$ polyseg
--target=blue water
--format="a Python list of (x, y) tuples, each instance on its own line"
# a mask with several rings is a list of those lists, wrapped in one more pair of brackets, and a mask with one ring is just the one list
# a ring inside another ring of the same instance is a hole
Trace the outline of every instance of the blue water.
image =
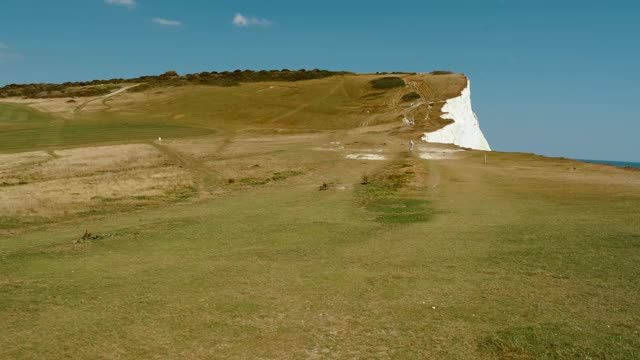
[(616, 166), (621, 167), (629, 167), (640, 168), (640, 163), (636, 162), (626, 162), (616, 161), (598, 160), (578, 159), (578, 161), (589, 162), (587, 163), (603, 164)]

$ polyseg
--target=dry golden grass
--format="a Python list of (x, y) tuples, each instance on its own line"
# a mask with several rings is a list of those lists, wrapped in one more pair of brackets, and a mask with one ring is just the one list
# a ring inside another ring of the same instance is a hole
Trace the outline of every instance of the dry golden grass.
[(186, 171), (170, 164), (163, 154), (150, 145), (132, 144), (53, 151), (49, 154), (42, 152), (21, 153), (2, 156), (3, 164), (0, 170), (0, 197), (0, 216), (8, 217), (23, 216), (56, 216), (102, 208), (106, 202), (116, 206), (120, 201), (128, 204), (132, 199), (145, 200), (192, 187), (191, 175)]
[(52, 157), (44, 151), (35, 151), (33, 152), (28, 152), (13, 154), (0, 154), (0, 176), (6, 173), (9, 173), (17, 169), (27, 166), (41, 163), (50, 160)]
[[(275, 135), (268, 133), (262, 136), (242, 133), (230, 138), (217, 136), (196, 138), (189, 140), (170, 140), (152, 144), (135, 144), (91, 147), (0, 155), (0, 185), (0, 198), (0, 217), (21, 217), (28, 216), (55, 217), (110, 208), (122, 209), (141, 204), (153, 203), (157, 200), (168, 199), (166, 195), (192, 188), (203, 198), (241, 190), (247, 187), (308, 183), (318, 186), (329, 179), (326, 175), (337, 161), (344, 160), (345, 155), (352, 152), (385, 152), (383, 132), (349, 135), (350, 143), (336, 147), (336, 135), (315, 133), (287, 135)], [(326, 149), (339, 151), (327, 153)]]
[(8, 98), (0, 99), (0, 102), (8, 103), (23, 104), (28, 105), (37, 110), (42, 112), (49, 113), (57, 117), (68, 119), (73, 118), (75, 109), (83, 103), (97, 98), (98, 97), (81, 98), (79, 99), (69, 97), (65, 98), (39, 99)]
[(411, 76), (405, 79), (414, 89), (428, 101), (440, 101), (459, 96), (462, 91), (467, 85), (468, 79), (462, 74), (434, 75), (430, 74), (421, 74)]
[(162, 165), (166, 160), (162, 153), (158, 152), (153, 146), (144, 144), (131, 144), (127, 145), (106, 146), (60, 150), (55, 151), (56, 159), (46, 164), (41, 170), (45, 173), (54, 174), (58, 171), (67, 171), (69, 176), (82, 176), (96, 172), (120, 171), (135, 168), (156, 167)]
[(3, 200), (0, 204), (0, 216), (56, 216), (88, 211), (95, 209), (102, 209), (106, 201), (114, 206), (118, 202), (123, 202), (129, 205), (128, 201), (148, 197), (158, 197), (182, 189), (192, 187), (192, 182), (185, 171), (175, 167), (164, 167), (145, 170), (133, 170), (107, 173), (84, 177), (49, 180), (22, 185), (2, 188), (0, 194)]

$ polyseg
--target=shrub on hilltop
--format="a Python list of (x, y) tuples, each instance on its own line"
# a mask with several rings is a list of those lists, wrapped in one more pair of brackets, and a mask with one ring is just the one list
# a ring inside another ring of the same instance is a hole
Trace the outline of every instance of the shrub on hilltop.
[(290, 82), (325, 78), (337, 75), (342, 75), (347, 73), (316, 69), (310, 70), (303, 69), (297, 70), (264, 70), (258, 71), (238, 69), (232, 72), (225, 71), (221, 72), (201, 72), (180, 76), (177, 72), (172, 70), (156, 76), (142, 76), (137, 78), (127, 79), (95, 80), (87, 82), (68, 82), (61, 84), (27, 84), (21, 85), (13, 84), (0, 88), (0, 97), (16, 97), (39, 98), (78, 96), (94, 96), (105, 95), (115, 88), (120, 84), (142, 84), (131, 89), (132, 92), (141, 92), (152, 88), (164, 86), (202, 85), (219, 86), (233, 86), (248, 82), (286, 81)]
[(180, 77), (176, 71), (170, 70), (172, 71), (168, 71), (157, 77), (161, 80), (168, 80)]
[(408, 93), (403, 96), (402, 96), (401, 100), (405, 102), (407, 102), (417, 100), (421, 98), (421, 97), (417, 92), (413, 91), (413, 92)]
[(375, 79), (370, 82), (373, 88), (376, 89), (386, 90), (394, 88), (402, 87), (406, 86), (404, 80), (398, 77), (383, 77), (381, 78)]
[(447, 75), (454, 74), (454, 72), (450, 71), (440, 70), (436, 70), (429, 73), (432, 75)]

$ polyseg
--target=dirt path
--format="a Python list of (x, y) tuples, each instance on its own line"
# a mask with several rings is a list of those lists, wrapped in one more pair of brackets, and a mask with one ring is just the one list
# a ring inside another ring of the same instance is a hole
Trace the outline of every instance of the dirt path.
[(89, 104), (95, 101), (103, 99), (103, 105), (105, 101), (109, 98), (124, 92), (132, 88), (139, 86), (141, 84), (136, 84), (134, 85), (127, 86), (108, 94), (98, 97), (89, 100), (81, 104), (77, 107), (74, 109), (73, 113), (76, 114), (80, 112)]
[(425, 81), (415, 82), (417, 81), (411, 81), (409, 84), (413, 89), (421, 95), (425, 100), (430, 101), (438, 101), (439, 97), (432, 87)]
[(215, 187), (216, 181), (220, 179), (221, 175), (212, 169), (207, 167), (199, 160), (182, 152), (172, 149), (170, 146), (161, 144), (153, 141), (151, 144), (153, 146), (169, 158), (172, 163), (190, 172), (193, 176), (196, 187), (200, 195), (202, 195), (206, 193), (211, 194), (211, 190)]

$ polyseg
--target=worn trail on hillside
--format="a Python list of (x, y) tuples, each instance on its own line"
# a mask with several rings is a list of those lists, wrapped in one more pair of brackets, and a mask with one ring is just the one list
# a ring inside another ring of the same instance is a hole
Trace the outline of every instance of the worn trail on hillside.
[(128, 86), (127, 86), (110, 93), (96, 98), (91, 99), (87, 101), (86, 101), (74, 109), (74, 114), (76, 114), (80, 112), (89, 104), (95, 101), (103, 99), (102, 100), (104, 101), (109, 98), (115, 96), (128, 90), (135, 87), (139, 86), (139, 84)]
[(344, 79), (341, 79), (340, 83), (335, 86), (325, 95), (319, 98), (317, 98), (312, 101), (302, 104), (295, 108), (285, 113), (275, 117), (267, 120), (266, 123), (274, 123), (289, 117), (296, 114), (305, 109), (311, 106), (320, 100), (323, 100), (331, 96), (337, 92), (342, 86), (343, 88)]
[(154, 142), (150, 143), (153, 146), (165, 155), (176, 165), (189, 171), (192, 175), (196, 186), (199, 193), (208, 192), (215, 188), (216, 183), (221, 177), (220, 173), (206, 166), (199, 160), (180, 151), (173, 149), (170, 146)]

